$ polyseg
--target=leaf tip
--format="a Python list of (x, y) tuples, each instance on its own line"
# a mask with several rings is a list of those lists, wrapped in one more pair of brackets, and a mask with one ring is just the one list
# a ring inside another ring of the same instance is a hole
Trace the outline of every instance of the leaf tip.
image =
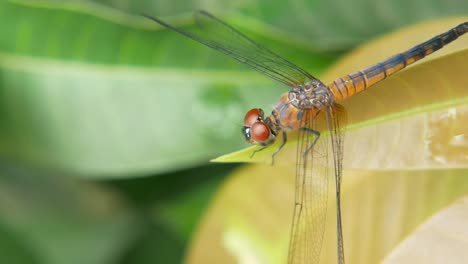
[(220, 156), (209, 161), (212, 162), (224, 163), (239, 162), (258, 162), (258, 159), (253, 158), (251, 157), (253, 149), (257, 147), (258, 146), (252, 146), (237, 151)]

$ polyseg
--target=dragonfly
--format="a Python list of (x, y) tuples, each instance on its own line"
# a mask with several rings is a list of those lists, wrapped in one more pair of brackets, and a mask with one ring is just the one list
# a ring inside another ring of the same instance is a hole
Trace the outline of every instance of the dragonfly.
[[(326, 85), (305, 70), (253, 40), (222, 20), (205, 11), (195, 12), (195, 24), (184, 28), (174, 26), (158, 18), (144, 14), (142, 15), (161, 25), (195, 41), (205, 45), (230, 57), (272, 79), (285, 85), (290, 90), (281, 96), (270, 115), (266, 116), (261, 108), (250, 109), (245, 116), (242, 132), (247, 141), (261, 147), (253, 151), (252, 155), (272, 145), (280, 137), (281, 143), (272, 156), (272, 161), (286, 143), (291, 132), (297, 132), (296, 172), (295, 199), (287, 263), (319, 263), (325, 228), (327, 204), (329, 171), (333, 173), (335, 180), (337, 251), (337, 262), (341, 264), (345, 263), (341, 214), (341, 190), (344, 132), (346, 124), (346, 110), (338, 103), (363, 91), (394, 74), (411, 64), (442, 48), (468, 31), (468, 22), (463, 23), (410, 49), (367, 68), (337, 79), (330, 84)], [(329, 149), (331, 149), (332, 164), (329, 164)], [(328, 131), (328, 137), (320, 137), (324, 131)]]

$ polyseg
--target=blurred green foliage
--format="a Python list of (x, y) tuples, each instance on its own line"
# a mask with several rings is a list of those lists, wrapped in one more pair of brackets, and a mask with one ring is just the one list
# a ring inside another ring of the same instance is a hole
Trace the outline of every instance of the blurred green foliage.
[(0, 263), (179, 263), (195, 226), (213, 194), (235, 165), (207, 165), (208, 159), (244, 146), (239, 131), (245, 109), (258, 106), (268, 109), (286, 89), (209, 49), (162, 28), (137, 14), (142, 11), (180, 25), (190, 26), (192, 10), (206, 9), (225, 19), (250, 36), (318, 76), (325, 69), (346, 51), (370, 38), (410, 23), (437, 17), (459, 14), (468, 8), (467, 1), (454, 1), (449, 4), (442, 0), (420, 1), (307, 1), (290, 3), (286, 1), (204, 1), (202, 5), (195, 1), (44, 1), (0, 0)]

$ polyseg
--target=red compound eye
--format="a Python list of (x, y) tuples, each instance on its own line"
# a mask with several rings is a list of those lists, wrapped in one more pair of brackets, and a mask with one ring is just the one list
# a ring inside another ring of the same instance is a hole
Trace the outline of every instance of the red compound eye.
[(255, 108), (250, 110), (249, 110), (245, 116), (244, 121), (244, 125), (248, 127), (251, 127), (254, 123), (258, 121), (259, 117), (261, 117), (263, 116), (263, 112), (261, 109)]
[(258, 142), (263, 142), (267, 141), (270, 137), (270, 130), (266, 124), (262, 122), (258, 122), (253, 124), (250, 131), (252, 140)]

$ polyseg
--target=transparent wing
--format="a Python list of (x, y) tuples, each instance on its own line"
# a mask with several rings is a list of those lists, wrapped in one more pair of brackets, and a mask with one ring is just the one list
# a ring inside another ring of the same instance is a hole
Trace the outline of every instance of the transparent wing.
[(302, 121), (302, 128), (299, 133), (297, 150), (295, 204), (289, 249), (288, 264), (309, 263), (319, 263), (325, 228), (327, 210), (328, 188), (328, 138), (317, 134), (321, 129), (320, 125), (326, 124), (326, 113), (325, 109), (318, 113), (313, 110), (307, 109), (304, 113)]
[(269, 77), (290, 86), (306, 82), (310, 80), (318, 80), (304, 70), (261, 45), (257, 43), (226, 23), (205, 11), (200, 11), (195, 14), (196, 25), (182, 29), (169, 24), (157, 18), (146, 15), (143, 15), (163, 26), (173, 30), (185, 36), (225, 54), (240, 62)]
[(342, 230), (341, 203), (341, 191), (342, 169), (343, 155), (344, 133), (344, 128), (346, 127), (347, 119), (347, 114), (345, 110), (342, 106), (338, 104), (334, 104), (327, 109), (327, 118), (330, 134), (330, 140), (332, 144), (332, 150), (335, 180), (336, 199), (337, 217), (337, 255), (339, 264), (344, 264), (345, 262), (343, 240)]
[[(318, 112), (311, 110), (304, 110), (303, 118), (298, 140), (296, 172), (296, 189), (295, 204), (289, 249), (288, 263), (292, 264), (305, 263), (319, 263), (321, 250), (323, 242), (326, 221), (329, 171), (334, 172), (337, 185), (337, 237), (338, 263), (344, 263), (344, 255), (341, 222), (340, 197), (341, 176), (342, 164), (344, 127), (346, 123), (346, 112), (342, 106), (335, 104)], [(329, 130), (331, 135), (318, 136), (318, 131)], [(331, 145), (333, 162), (329, 163), (329, 155), (328, 150)]]

